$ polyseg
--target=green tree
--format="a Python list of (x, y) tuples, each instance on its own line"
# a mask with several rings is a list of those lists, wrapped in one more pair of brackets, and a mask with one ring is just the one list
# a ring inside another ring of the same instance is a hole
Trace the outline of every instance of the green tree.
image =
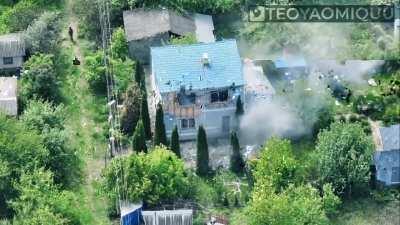
[(236, 132), (232, 132), (231, 137), (232, 154), (230, 160), (230, 170), (235, 173), (238, 174), (242, 174), (244, 170), (245, 166), (245, 163), (243, 159), (240, 151), (240, 147), (238, 138)]
[(272, 191), (279, 192), (286, 188), (290, 184), (295, 182), (295, 177), (296, 171), (298, 166), (293, 154), (291, 144), (289, 140), (284, 140), (277, 138), (272, 138), (267, 141), (265, 147), (261, 152), (260, 159), (257, 161), (255, 170), (253, 173), (256, 183), (262, 183), (267, 185), (272, 188)]
[(139, 62), (136, 62), (135, 80), (135, 81), (142, 90), (146, 89), (145, 88), (145, 74), (143, 65)]
[(61, 31), (60, 20), (60, 14), (55, 12), (45, 12), (36, 20), (28, 27), (25, 33), (25, 40), (28, 48), (31, 54), (42, 53), (48, 54), (49, 53), (56, 53), (57, 48), (59, 39), (59, 35)]
[(28, 102), (28, 103), (20, 119), (25, 125), (32, 129), (42, 132), (46, 127), (51, 128), (64, 129), (65, 122), (66, 118), (66, 112), (64, 106), (61, 104), (56, 106), (49, 102), (40, 100), (32, 100)]
[(48, 169), (54, 174), (54, 182), (58, 185), (63, 188), (71, 188), (75, 187), (80, 184), (82, 180), (83, 166), (83, 162), (76, 148), (73, 147), (66, 131), (55, 128), (51, 129), (47, 128), (42, 131), (41, 135), (43, 138), (43, 144), (48, 151), (49, 151), (49, 155), (47, 160), (46, 167)]
[(199, 126), (198, 130), (197, 139), (197, 174), (200, 176), (205, 176), (209, 174), (210, 167), (209, 166), (209, 155), (207, 139), (206, 132), (203, 126)]
[(314, 125), (313, 128), (313, 133), (314, 137), (316, 137), (320, 131), (324, 129), (329, 128), (330, 124), (334, 122), (334, 111), (332, 106), (330, 105), (320, 109), (317, 113), (317, 120)]
[(235, 113), (237, 117), (239, 117), (243, 115), (244, 114), (244, 110), (242, 100), (241, 102), (241, 97), (240, 95), (237, 99), (236, 104), (236, 111)]
[(126, 135), (132, 135), (136, 126), (137, 123), (140, 118), (140, 111), (141, 107), (140, 106), (141, 102), (142, 94), (138, 86), (134, 83), (132, 83), (127, 89), (124, 96), (123, 107), (121, 115), (121, 131)]
[(156, 112), (155, 129), (154, 141), (154, 145), (158, 145), (163, 144), (161, 145), (167, 146), (167, 140), (165, 127), (164, 120), (164, 114), (163, 109), (161, 104), (160, 102), (157, 106)]
[(341, 201), (339, 197), (334, 194), (334, 191), (331, 184), (324, 184), (322, 189), (323, 191), (323, 206), (327, 215), (327, 216), (331, 217), (336, 215), (338, 212), (338, 207), (341, 203)]
[(44, 100), (53, 101), (58, 101), (59, 99), (58, 79), (54, 68), (53, 57), (54, 56), (50, 55), (39, 54), (31, 57), (24, 65), (24, 73), (21, 79), (20, 96), (25, 105), (27, 101), (34, 98), (40, 98)]
[(1, 175), (0, 184), (0, 217), (11, 216), (11, 211), (7, 204), (7, 202), (18, 196), (18, 192), (12, 184), (19, 179), (23, 171), (32, 171), (39, 167), (45, 167), (49, 153), (44, 147), (42, 137), (27, 128), (20, 122), (14, 119), (10, 119), (0, 114), (0, 177)]
[(149, 113), (148, 109), (147, 96), (145, 92), (142, 97), (141, 106), (141, 113), (140, 113), (142, 121), (143, 121), (144, 128), (146, 136), (146, 140), (151, 140), (152, 135), (151, 130), (151, 125)]
[(98, 11), (97, 7), (93, 7), (99, 2), (96, 0), (73, 0), (73, 10), (79, 20), (79, 24), (80, 34), (84, 37), (89, 40), (97, 41), (98, 43), (101, 42), (101, 26), (98, 15)]
[(193, 34), (189, 34), (182, 37), (176, 37), (171, 39), (170, 42), (171, 45), (185, 45), (196, 44), (197, 42), (196, 36)]
[(181, 158), (180, 147), (179, 138), (178, 129), (176, 125), (173, 130), (171, 135), (170, 148), (179, 158)]
[(107, 89), (106, 69), (103, 63), (103, 59), (104, 55), (102, 51), (100, 49), (99, 51), (92, 53), (85, 57), (85, 76), (87, 81), (88, 81), (90, 88), (94, 91), (98, 93), (105, 93)]
[(2, 32), (7, 33), (17, 32), (25, 30), (35, 19), (39, 17), (44, 10), (44, 8), (39, 6), (35, 4), (31, 1), (21, 1), (12, 7), (7, 8), (2, 14), (0, 12), (0, 28)]
[(37, 169), (23, 174), (15, 187), (19, 191), (20, 196), (9, 203), (15, 212), (14, 220), (14, 224), (46, 224), (69, 224), (81, 225), (88, 224), (90, 218), (88, 218), (88, 210), (83, 205), (83, 201), (71, 192), (58, 190), (56, 185), (54, 184), (51, 172), (41, 169)]
[(126, 38), (124, 29), (121, 27), (119, 27), (113, 32), (112, 37), (111, 49), (112, 53), (114, 59), (120, 59), (124, 61), (128, 56), (128, 46)]
[(132, 142), (133, 150), (137, 152), (147, 152), (147, 150), (145, 132), (142, 120), (139, 120), (137, 123), (133, 136)]
[(82, 175), (82, 162), (80, 157), (75, 148), (71, 146), (70, 141), (64, 127), (66, 113), (64, 108), (62, 105), (54, 106), (51, 103), (42, 101), (30, 101), (26, 109), (20, 119), (26, 126), (35, 131), (42, 136), (44, 147), (48, 150), (49, 154), (48, 159), (45, 167), (53, 172), (55, 182), (63, 187), (72, 187), (77, 185), (81, 181)]
[(247, 221), (249, 225), (263, 225), (267, 224), (271, 225), (294, 224), (305, 225), (309, 224), (320, 225), (325, 225), (330, 223), (325, 213), (323, 199), (319, 196), (319, 192), (314, 188), (309, 185), (304, 185), (297, 187), (291, 185), (281, 193), (272, 193), (268, 191), (257, 189), (253, 192), (253, 196), (249, 205), (246, 209)]
[(350, 196), (355, 193), (361, 193), (366, 188), (370, 178), (370, 165), (373, 149), (373, 145), (370, 137), (365, 134), (361, 125), (357, 123), (356, 124), (348, 123), (333, 123), (329, 130), (325, 130), (318, 135), (318, 139), (316, 149), (319, 155), (318, 170), (321, 184), (331, 183), (334, 190), (339, 194)]
[[(116, 187), (120, 188), (119, 193), (128, 193), (128, 200), (134, 202), (142, 200), (151, 206), (158, 206), (164, 203), (171, 203), (176, 200), (188, 197), (189, 187), (189, 181), (184, 168), (184, 162), (173, 153), (164, 147), (156, 147), (147, 154), (140, 153), (131, 155), (127, 157), (114, 159), (102, 173), (103, 178), (102, 189), (111, 200), (116, 200)], [(117, 174), (124, 174), (124, 176), (119, 178), (116, 177)]]
[(124, 93), (127, 89), (129, 85), (132, 81), (132, 77), (135, 70), (135, 62), (128, 58), (123, 60), (121, 59), (116, 59), (111, 61), (112, 63), (116, 87), (116, 91), (120, 94), (120, 93)]

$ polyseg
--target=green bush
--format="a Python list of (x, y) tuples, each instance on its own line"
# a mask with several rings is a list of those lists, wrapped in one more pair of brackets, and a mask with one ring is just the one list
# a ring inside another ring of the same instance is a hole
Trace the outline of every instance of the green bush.
[(60, 98), (59, 83), (57, 74), (54, 67), (53, 55), (38, 54), (31, 57), (24, 65), (24, 72), (20, 81), (19, 96), (22, 106), (25, 106), (29, 100), (36, 99), (41, 99), (47, 101), (55, 102), (59, 102)]
[(325, 130), (318, 135), (318, 139), (316, 149), (319, 154), (318, 170), (319, 174), (320, 184), (331, 183), (336, 193), (345, 196), (350, 197), (355, 194), (360, 195), (364, 194), (370, 178), (370, 161), (372, 156), (373, 146), (371, 138), (367, 136), (359, 123), (333, 123), (329, 130)]
[(102, 173), (103, 181), (102, 189), (107, 196), (112, 200), (116, 200), (116, 193), (121, 193), (127, 196), (128, 200), (135, 202), (142, 200), (150, 206), (158, 206), (166, 203), (170, 204), (179, 199), (184, 199), (188, 197), (189, 191), (189, 180), (185, 171), (183, 161), (178, 158), (175, 154), (163, 147), (156, 147), (147, 154), (141, 153), (137, 154), (133, 154), (128, 157), (122, 158), (115, 158)]

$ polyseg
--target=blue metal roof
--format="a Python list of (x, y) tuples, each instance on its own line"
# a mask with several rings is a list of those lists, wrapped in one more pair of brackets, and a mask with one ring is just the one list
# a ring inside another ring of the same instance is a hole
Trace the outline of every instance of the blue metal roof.
[[(160, 47), (151, 47), (152, 71), (155, 77), (156, 83), (161, 93), (177, 91), (183, 86), (187, 89), (199, 90), (209, 88), (219, 88), (232, 86), (233, 82), (237, 86), (244, 85), (242, 65), (237, 46), (236, 40), (226, 40), (218, 42), (187, 45), (175, 45)], [(203, 66), (201, 60), (204, 53), (208, 54), (209, 62), (209, 66)]]
[(380, 130), (381, 140), (382, 138), (383, 150), (385, 151), (392, 150), (396, 150), (400, 149), (400, 124), (396, 124), (398, 125), (393, 125), (389, 127), (381, 127)]
[(307, 65), (305, 59), (302, 57), (294, 57), (289, 59), (279, 58), (274, 61), (275, 67), (279, 69), (280, 68), (300, 67), (306, 67)]

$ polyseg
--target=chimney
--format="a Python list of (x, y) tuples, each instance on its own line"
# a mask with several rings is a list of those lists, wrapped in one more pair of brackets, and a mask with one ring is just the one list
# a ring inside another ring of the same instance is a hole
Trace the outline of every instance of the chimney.
[(202, 65), (205, 66), (209, 66), (210, 64), (210, 60), (208, 54), (209, 53), (203, 53), (201, 60)]

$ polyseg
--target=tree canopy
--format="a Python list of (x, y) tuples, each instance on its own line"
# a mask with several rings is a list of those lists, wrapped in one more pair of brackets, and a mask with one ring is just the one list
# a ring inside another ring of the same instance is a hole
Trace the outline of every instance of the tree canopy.
[(137, 152), (147, 152), (147, 150), (145, 132), (142, 120), (139, 120), (137, 123), (133, 136), (132, 143), (133, 150)]
[(175, 126), (172, 132), (171, 136), (170, 147), (171, 151), (175, 153), (180, 159), (181, 157), (180, 146), (179, 139), (179, 135), (177, 126)]
[[(108, 197), (115, 200), (116, 195), (116, 187), (120, 188), (119, 193), (127, 193), (129, 201), (136, 202), (142, 200), (149, 205), (156, 206), (165, 203), (172, 203), (176, 200), (186, 198), (188, 193), (189, 183), (188, 178), (184, 169), (184, 163), (173, 153), (164, 147), (156, 147), (147, 154), (141, 153), (137, 154), (133, 154), (128, 157), (114, 159), (110, 164), (103, 172), (103, 182), (102, 187)], [(115, 176), (119, 175), (119, 179)], [(125, 185), (123, 182), (127, 182)]]
[(157, 106), (156, 112), (155, 129), (154, 141), (154, 145), (158, 145), (163, 144), (161, 145), (167, 146), (167, 140), (165, 127), (164, 120), (164, 112), (161, 104), (160, 102)]
[(44, 146), (42, 137), (29, 129), (21, 123), (13, 119), (7, 119), (4, 115), (0, 115), (0, 172), (1, 176), (0, 183), (0, 208), (0, 216), (10, 216), (11, 212), (6, 202), (16, 197), (18, 192), (13, 185), (13, 182), (19, 179), (24, 171), (32, 171), (39, 167), (43, 167), (46, 165), (49, 153)]
[(58, 78), (54, 66), (53, 55), (38, 54), (31, 57), (24, 65), (24, 73), (21, 79), (20, 96), (22, 101), (26, 103), (29, 99), (38, 98), (50, 101), (59, 101), (60, 94), (58, 89), (59, 85)]
[(261, 153), (261, 157), (257, 160), (252, 172), (255, 178), (255, 184), (250, 202), (245, 211), (249, 225), (259, 225), (270, 224), (275, 225), (288, 224), (329, 224), (328, 216), (335, 213), (340, 200), (333, 192), (331, 185), (324, 185), (322, 196), (317, 189), (308, 184), (304, 184), (299, 182), (295, 182), (295, 173), (298, 167), (297, 162), (292, 153), (292, 147), (289, 141), (276, 138), (272, 138), (267, 141), (265, 149)]
[(370, 163), (372, 158), (373, 144), (371, 138), (365, 134), (361, 125), (357, 123), (342, 123), (338, 122), (332, 124), (329, 130), (325, 130), (318, 135), (318, 140), (316, 148), (319, 154), (318, 170), (321, 184), (331, 183), (337, 194), (346, 194), (350, 196), (355, 193), (362, 193), (369, 181), (370, 177)]
[(136, 126), (137, 123), (140, 118), (140, 110), (142, 94), (139, 88), (136, 84), (132, 82), (125, 92), (123, 104), (124, 107), (122, 111), (121, 120), (121, 130), (124, 134), (128, 135), (132, 135)]
[(298, 166), (293, 154), (292, 150), (292, 146), (290, 141), (282, 139), (276, 138), (270, 138), (266, 143), (265, 148), (261, 151), (261, 155), (259, 160), (257, 161), (255, 170), (254, 175), (256, 183), (267, 183), (271, 187), (273, 191), (279, 192), (295, 182), (295, 176)]
[(236, 133), (234, 131), (231, 135), (231, 139), (232, 153), (230, 161), (230, 170), (235, 173), (238, 174), (244, 173), (245, 163), (242, 156), (242, 155), (240, 151), (240, 147), (238, 138)]
[(208, 175), (210, 171), (209, 160), (209, 155), (207, 138), (205, 128), (204, 130), (203, 126), (199, 126), (198, 130), (197, 139), (197, 171), (196, 171), (199, 176), (206, 176)]
[(58, 43), (59, 39), (59, 35), (61, 31), (60, 26), (60, 17), (59, 13), (53, 12), (45, 12), (36, 20), (28, 27), (25, 33), (25, 39), (28, 48), (31, 54), (42, 53), (48, 54), (53, 53), (54, 54), (57, 48)]

